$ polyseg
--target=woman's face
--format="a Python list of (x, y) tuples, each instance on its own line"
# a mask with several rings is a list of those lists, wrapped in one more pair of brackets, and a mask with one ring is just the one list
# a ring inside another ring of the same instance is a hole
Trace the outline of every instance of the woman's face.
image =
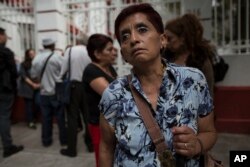
[(116, 59), (118, 56), (118, 49), (114, 47), (113, 46), (112, 54), (114, 59), (113, 60), (112, 64), (114, 64)]
[(141, 13), (135, 13), (128, 17), (122, 22), (121, 23), (119, 27), (119, 36), (121, 47), (121, 52), (124, 59), (129, 63), (133, 65), (136, 63), (142, 63), (150, 61), (156, 59), (160, 57), (160, 50), (163, 45), (163, 41), (165, 40), (165, 36), (158, 33), (154, 26), (152, 24), (147, 18), (145, 14)]
[(165, 30), (165, 32), (167, 39), (167, 43), (166, 48), (170, 50), (170, 51), (176, 53), (174, 52), (179, 52), (179, 51), (182, 47), (183, 43), (183, 39), (179, 37), (175, 34), (168, 30)]
[(30, 58), (33, 59), (35, 56), (35, 51), (34, 50), (30, 50), (29, 53)]
[(7, 41), (7, 36), (4, 32), (4, 34), (0, 34), (0, 44), (4, 44), (5, 45)]
[(101, 52), (97, 53), (97, 58), (98, 58), (100, 62), (107, 64), (111, 64), (115, 61), (116, 57), (113, 53), (113, 48), (114, 50), (113, 44), (112, 42), (108, 42), (105, 47)]

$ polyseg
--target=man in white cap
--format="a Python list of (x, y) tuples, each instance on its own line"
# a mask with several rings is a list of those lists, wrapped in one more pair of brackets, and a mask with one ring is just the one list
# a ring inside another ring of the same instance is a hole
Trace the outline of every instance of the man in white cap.
[(55, 40), (51, 38), (46, 38), (42, 40), (42, 44), (45, 50), (35, 57), (32, 63), (31, 76), (40, 80), (40, 103), (42, 115), (42, 142), (43, 146), (47, 147), (51, 145), (53, 141), (52, 138), (53, 120), (53, 116), (56, 116), (59, 129), (59, 138), (61, 146), (66, 144), (65, 116), (63, 106), (57, 101), (55, 89), (55, 84), (59, 79), (59, 78), (63, 57), (55, 52), (54, 53), (55, 47)]
[(87, 42), (89, 38), (84, 34), (79, 34), (76, 39), (76, 46), (71, 47), (66, 50), (64, 55), (64, 59), (61, 72), (61, 77), (68, 71), (70, 71), (70, 78), (71, 86), (70, 101), (69, 105), (66, 106), (67, 110), (66, 114), (67, 116), (67, 148), (60, 151), (61, 154), (66, 156), (73, 157), (77, 155), (77, 138), (78, 120), (81, 113), (85, 128), (85, 136), (84, 134), (85, 143), (89, 152), (93, 152), (93, 147), (87, 125), (87, 113), (86, 104), (84, 103), (85, 99), (85, 95), (82, 80), (83, 72), (86, 67), (91, 61), (88, 55), (86, 47)]

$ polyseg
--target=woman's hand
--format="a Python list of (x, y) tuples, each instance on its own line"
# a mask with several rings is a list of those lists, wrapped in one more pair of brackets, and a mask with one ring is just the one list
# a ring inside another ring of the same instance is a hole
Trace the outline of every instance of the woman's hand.
[(177, 153), (186, 156), (186, 157), (191, 158), (201, 153), (201, 147), (198, 141), (197, 136), (192, 129), (186, 126), (182, 126), (180, 127), (176, 127), (172, 128), (173, 138), (173, 145), (176, 152)]
[(35, 88), (35, 90), (40, 88), (40, 84), (38, 83), (33, 83), (32, 86), (34, 90)]
[(34, 90), (35, 88), (35, 90), (40, 88), (40, 83), (37, 83), (31, 80), (30, 78), (26, 77), (25, 79), (26, 83), (30, 85)]

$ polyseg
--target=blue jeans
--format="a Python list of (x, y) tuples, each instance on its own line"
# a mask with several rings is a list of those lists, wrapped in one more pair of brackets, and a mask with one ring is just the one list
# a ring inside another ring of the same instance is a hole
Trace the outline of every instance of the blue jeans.
[(61, 145), (67, 144), (66, 143), (66, 137), (65, 120), (64, 107), (58, 103), (58, 102), (55, 95), (51, 96), (47, 96), (41, 95), (40, 97), (42, 117), (42, 141), (43, 145), (49, 145), (52, 143), (52, 139), (53, 119), (55, 115), (59, 130), (59, 138)]
[(8, 147), (12, 145), (12, 138), (10, 132), (10, 118), (12, 110), (12, 108), (15, 96), (13, 95), (15, 94), (7, 94), (1, 93), (0, 96), (0, 133), (2, 141), (3, 147), (4, 148)]

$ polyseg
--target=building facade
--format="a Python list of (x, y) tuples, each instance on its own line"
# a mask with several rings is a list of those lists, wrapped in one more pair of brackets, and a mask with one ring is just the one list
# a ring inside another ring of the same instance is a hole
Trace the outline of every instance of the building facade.
[[(250, 63), (250, 26), (249, 0), (151, 0), (0, 0), (0, 26), (6, 29), (9, 40), (7, 44), (15, 53), (18, 61), (22, 60), (24, 55), (24, 51), (29, 48), (34, 48), (37, 52), (42, 50), (41, 40), (46, 37), (50, 37), (57, 40), (57, 51), (63, 53), (65, 49), (68, 45), (74, 45), (77, 34), (82, 33), (89, 35), (96, 33), (102, 33), (110, 35), (114, 39), (116, 47), (120, 48), (114, 36), (114, 20), (121, 9), (131, 4), (145, 2), (151, 3), (160, 14), (165, 22), (169, 19), (190, 12), (197, 14), (200, 18), (205, 29), (205, 34), (206, 38), (211, 40), (217, 46), (219, 55), (223, 56), (225, 60), (229, 65), (229, 70), (224, 80), (216, 85), (215, 100), (215, 110), (217, 114), (217, 121), (218, 129), (222, 131), (239, 132), (250, 132), (250, 115), (248, 111), (250, 106), (247, 99), (250, 99), (250, 75), (248, 75)], [(127, 74), (131, 67), (121, 59), (120, 54), (115, 66), (119, 75)]]

